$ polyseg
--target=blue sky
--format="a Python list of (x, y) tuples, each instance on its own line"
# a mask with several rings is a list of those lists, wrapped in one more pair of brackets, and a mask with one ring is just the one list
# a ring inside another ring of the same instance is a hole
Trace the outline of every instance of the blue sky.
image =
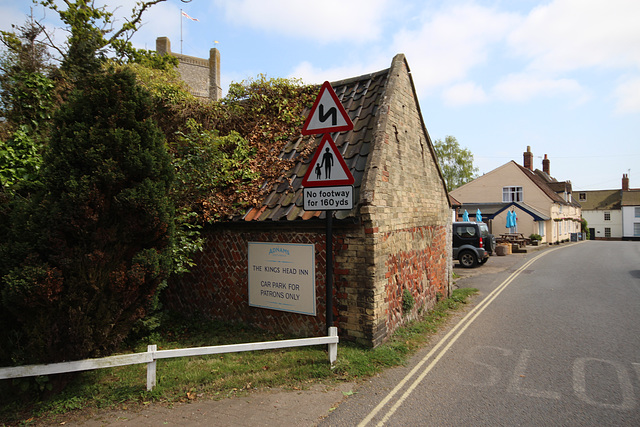
[[(169, 0), (152, 7), (145, 16), (145, 24), (132, 40), (137, 47), (154, 49), (157, 36), (169, 36), (173, 51), (205, 58), (213, 46), (220, 50), (223, 92), (232, 83), (265, 74), (269, 77), (297, 77), (307, 84), (338, 80), (388, 68), (395, 53), (404, 53), (409, 63), (426, 125), (432, 140), (453, 136), (474, 154), (474, 163), (483, 174), (513, 159), (521, 165), (523, 152), (531, 145), (535, 167), (541, 169), (542, 156), (548, 154), (552, 176), (559, 180), (571, 180), (574, 190), (620, 189), (622, 174), (629, 174), (631, 187), (640, 188), (640, 1), (636, 0), (446, 0), (193, 0), (188, 3)], [(31, 5), (28, 0), (0, 0), (0, 29), (8, 30), (12, 23), (23, 24)], [(106, 0), (108, 7), (128, 14), (135, 2), (130, 0)], [(33, 16), (55, 25), (53, 14), (36, 7)], [(180, 9), (199, 21), (181, 18)]]

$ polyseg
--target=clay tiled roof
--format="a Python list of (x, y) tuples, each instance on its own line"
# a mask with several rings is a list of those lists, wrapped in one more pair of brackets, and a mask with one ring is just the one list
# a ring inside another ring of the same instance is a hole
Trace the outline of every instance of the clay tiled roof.
[(640, 206), (640, 189), (630, 189), (627, 191), (622, 191), (622, 206)]
[[(332, 83), (333, 88), (355, 127), (350, 131), (330, 134), (354, 178), (354, 208), (350, 211), (336, 211), (335, 218), (342, 219), (355, 216), (363, 177), (372, 147), (374, 133), (378, 116), (377, 111), (382, 102), (385, 93), (389, 69), (374, 73)], [(305, 220), (318, 217), (325, 218), (325, 211), (303, 211), (303, 190), (301, 183), (312, 159), (315, 150), (320, 143), (322, 135), (312, 137), (300, 135), (290, 140), (281, 152), (280, 157), (296, 161), (293, 167), (284, 173), (281, 182), (273, 184), (266, 183), (264, 188), (270, 188), (261, 206), (249, 210), (242, 219), (246, 221), (282, 221)], [(306, 117), (311, 111), (307, 110), (303, 113)], [(309, 152), (309, 140), (313, 149)]]
[(521, 170), (524, 174), (532, 180), (552, 201), (560, 204), (567, 205), (571, 204), (558, 194), (550, 187), (549, 182), (538, 174), (514, 162)]
[(586, 199), (579, 202), (583, 210), (619, 210), (621, 207), (621, 190), (604, 190), (582, 191), (580, 193), (585, 195)]

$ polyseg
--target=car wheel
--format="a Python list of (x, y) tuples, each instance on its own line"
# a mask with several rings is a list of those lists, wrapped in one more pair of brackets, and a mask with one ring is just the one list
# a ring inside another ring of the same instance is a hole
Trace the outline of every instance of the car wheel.
[(471, 251), (466, 250), (468, 251), (463, 251), (459, 256), (459, 260), (461, 265), (465, 268), (471, 268), (476, 266), (478, 262), (477, 256)]

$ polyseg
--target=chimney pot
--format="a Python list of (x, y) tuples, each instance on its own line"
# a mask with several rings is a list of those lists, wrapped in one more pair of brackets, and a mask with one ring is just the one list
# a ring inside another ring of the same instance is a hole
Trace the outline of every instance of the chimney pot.
[(530, 146), (527, 146), (527, 151), (523, 153), (523, 158), (524, 156), (523, 162), (523, 166), (528, 169), (532, 171), (533, 171), (533, 154), (531, 151)]
[(629, 189), (629, 179), (627, 174), (623, 174), (622, 183), (622, 191), (628, 191)]
[(543, 164), (543, 172), (550, 176), (550, 161), (548, 158), (547, 154), (544, 155)]

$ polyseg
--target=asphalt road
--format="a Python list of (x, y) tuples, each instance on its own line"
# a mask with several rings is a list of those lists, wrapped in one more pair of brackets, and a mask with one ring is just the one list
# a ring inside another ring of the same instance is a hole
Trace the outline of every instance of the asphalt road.
[[(639, 426), (640, 419), (640, 242), (587, 241), (574, 244), (562, 245), (516, 257), (492, 257), (486, 265), (464, 274), (457, 285), (477, 287), (480, 291), (474, 307), (415, 358), (409, 366), (388, 371), (363, 386), (319, 424), (323, 426), (385, 425), (390, 426), (424, 425), (433, 426)], [(505, 271), (492, 273), (492, 262), (513, 262)]]

